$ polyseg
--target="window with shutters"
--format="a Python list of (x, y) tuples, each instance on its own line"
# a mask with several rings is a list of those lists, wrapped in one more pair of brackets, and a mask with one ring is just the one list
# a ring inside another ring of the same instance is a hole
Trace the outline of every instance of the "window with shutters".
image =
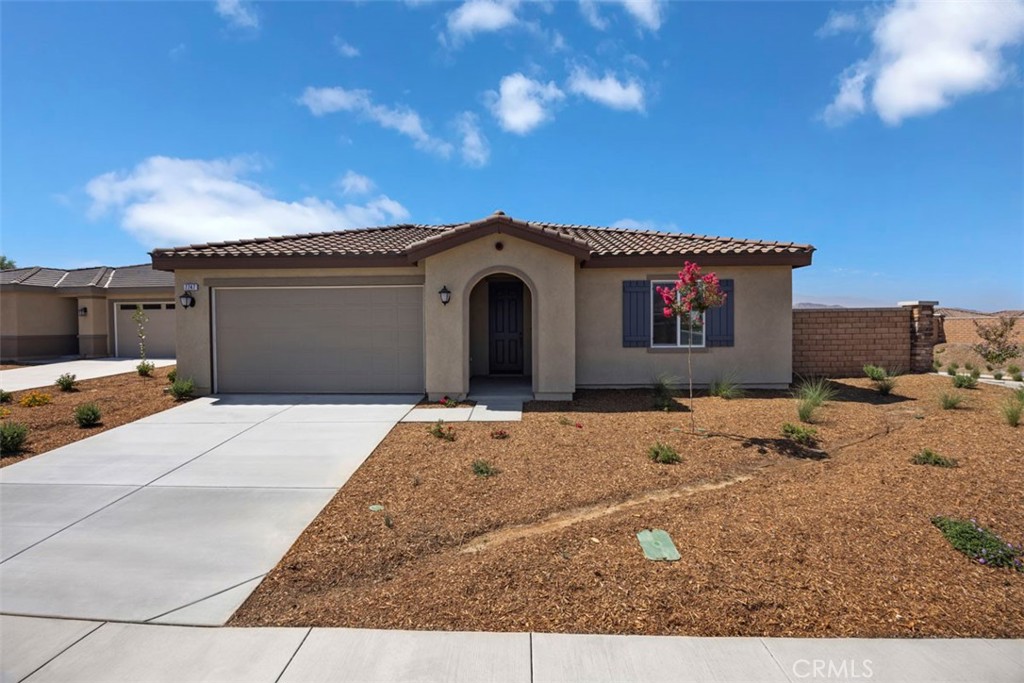
[(652, 311), (651, 316), (651, 347), (656, 348), (670, 348), (683, 347), (703, 348), (705, 344), (705, 323), (703, 315), (698, 312), (692, 312), (689, 318), (682, 316), (674, 316), (666, 317), (664, 313), (665, 304), (661, 296), (657, 291), (657, 287), (672, 286), (676, 283), (669, 281), (651, 281), (650, 286)]

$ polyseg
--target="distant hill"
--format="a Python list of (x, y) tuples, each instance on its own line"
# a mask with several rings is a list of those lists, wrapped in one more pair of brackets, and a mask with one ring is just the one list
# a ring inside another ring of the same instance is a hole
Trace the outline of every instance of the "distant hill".
[(1024, 310), (1005, 310), (993, 312), (982, 312), (970, 309), (955, 308), (947, 307), (936, 307), (936, 313), (942, 315), (947, 318), (965, 318), (988, 317), (999, 317), (1003, 316), (1016, 317), (1024, 317)]
[(832, 308), (844, 308), (844, 306), (833, 304), (824, 304), (809, 302), (801, 302), (794, 304), (793, 309), (809, 309)]

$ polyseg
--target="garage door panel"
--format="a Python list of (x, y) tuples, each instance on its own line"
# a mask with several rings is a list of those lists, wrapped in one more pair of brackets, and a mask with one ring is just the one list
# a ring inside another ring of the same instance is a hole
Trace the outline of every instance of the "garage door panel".
[[(174, 358), (176, 333), (174, 303), (161, 303), (143, 302), (144, 312), (149, 320), (144, 324), (146, 339), (145, 337), (146, 356), (153, 358)], [(116, 334), (116, 352), (117, 357), (136, 358), (140, 356), (138, 332), (138, 325), (132, 318), (136, 309), (136, 303), (115, 302), (114, 307)]]
[(422, 287), (362, 287), (358, 288), (262, 289), (217, 289), (216, 294), (216, 341), (218, 392), (400, 393), (424, 391)]

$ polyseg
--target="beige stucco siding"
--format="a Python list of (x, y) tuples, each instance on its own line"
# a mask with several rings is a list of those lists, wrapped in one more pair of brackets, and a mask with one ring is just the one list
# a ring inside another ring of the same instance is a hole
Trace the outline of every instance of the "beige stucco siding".
[(75, 354), (77, 350), (78, 323), (76, 300), (57, 296), (50, 291), (35, 292), (15, 291), (5, 291), (0, 298), (0, 356), (6, 359), (35, 358)]
[[(476, 284), (489, 275), (500, 273), (514, 275), (523, 281), (531, 295), (529, 333), (531, 337), (533, 389), (538, 398), (568, 397), (575, 389), (575, 311), (576, 262), (573, 256), (498, 232), (425, 258), (424, 312), (426, 352), (426, 387), (430, 398), (444, 395), (461, 396), (469, 391), (470, 370), (472, 290)], [(453, 292), (452, 301), (447, 307), (440, 303), (437, 293), (445, 285)], [(504, 247), (499, 251), (495, 246), (499, 241)]]
[[(763, 267), (721, 267), (714, 270), (721, 279), (734, 279), (735, 346), (695, 350), (692, 355), (694, 382), (703, 384), (731, 374), (747, 386), (786, 386), (792, 379), (792, 271), (789, 266)], [(623, 348), (622, 343), (622, 282), (626, 280), (673, 279), (673, 272), (659, 269), (582, 269), (578, 271), (576, 291), (576, 368), (579, 387), (649, 385), (659, 375), (686, 377), (686, 351), (637, 348)]]

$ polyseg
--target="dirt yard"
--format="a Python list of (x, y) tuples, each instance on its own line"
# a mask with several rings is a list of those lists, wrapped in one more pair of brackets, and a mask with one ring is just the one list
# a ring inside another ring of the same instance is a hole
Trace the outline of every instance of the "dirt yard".
[[(13, 400), (0, 407), (11, 413), (2, 419), (6, 422), (18, 422), (26, 425), (30, 430), (22, 453), (11, 455), (4, 454), (0, 460), (0, 468), (112, 428), (123, 425), (174, 406), (176, 401), (164, 390), (169, 386), (167, 375), (173, 366), (154, 369), (153, 377), (145, 378), (133, 373), (80, 381), (76, 391), (63, 392), (56, 386), (13, 392)], [(93, 401), (101, 408), (102, 424), (85, 429), (78, 427), (74, 417), (75, 407)], [(20, 398), (32, 391), (38, 391), (49, 395), (52, 400), (51, 404), (29, 408), (19, 405)]]
[[(988, 363), (968, 344), (954, 344), (950, 343), (936, 345), (933, 350), (933, 358), (941, 364), (940, 371), (945, 373), (947, 366), (951, 363), (957, 363), (962, 373), (966, 365), (970, 364), (982, 371), (985, 375), (990, 375), (991, 371), (987, 370)], [(1007, 367), (1013, 365), (1024, 368), (1024, 357), (1019, 357), (991, 367), (997, 370), (1001, 370), (1008, 375)]]
[[(959, 410), (941, 411), (937, 395), (952, 388), (947, 377), (901, 377), (894, 397), (879, 397), (864, 379), (839, 380), (840, 396), (821, 411), (816, 425), (823, 453), (795, 447), (778, 433), (783, 422), (797, 422), (794, 399), (787, 394), (760, 392), (741, 399), (697, 398), (695, 415), (704, 434), (690, 436), (686, 411), (654, 411), (649, 391), (581, 392), (572, 404), (529, 403), (521, 423), (456, 423), (453, 443), (432, 437), (424, 424), (399, 424), (308, 529), (232, 620), (231, 624), (725, 636), (945, 636), (1024, 637), (1024, 574), (980, 566), (954, 550), (929, 521), (938, 514), (973, 518), (1015, 544), (1024, 539), (1024, 430), (1002, 424), (996, 408), (1009, 391), (988, 385), (970, 391)], [(667, 529), (683, 557), (679, 562), (646, 561), (634, 534), (645, 528)], [(925, 446), (959, 460), (959, 469), (912, 465), (909, 458)], [(682, 463), (661, 466), (648, 460), (646, 449), (657, 441), (677, 447)], [(495, 477), (474, 476), (473, 462), (482, 459), (500, 471)], [(494, 429), (506, 429), (509, 439), (491, 439)]]

